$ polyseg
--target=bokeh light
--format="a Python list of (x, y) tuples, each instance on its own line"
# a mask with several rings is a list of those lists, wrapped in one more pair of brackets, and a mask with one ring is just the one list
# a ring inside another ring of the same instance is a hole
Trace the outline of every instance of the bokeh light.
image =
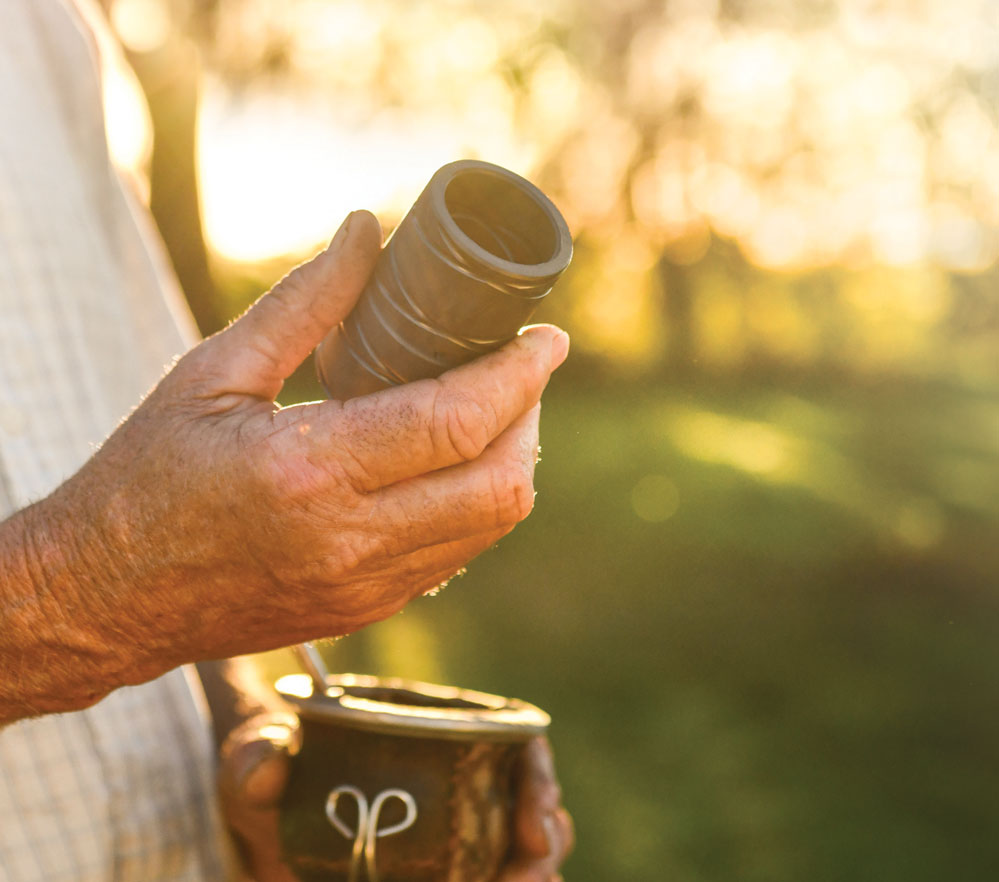
[[(182, 217), (172, 250), (197, 242), (215, 279), (185, 277), (189, 300), (207, 290), (219, 326), (330, 235), (350, 209), (369, 207), (391, 228), (439, 165), (466, 155), (500, 163), (536, 181), (564, 212), (576, 239), (573, 265), (537, 314), (570, 330), (573, 354), (545, 391), (537, 506), (530, 519), (439, 597), (328, 648), (333, 664), (517, 694), (553, 710), (561, 775), (581, 832), (566, 878), (784, 881), (868, 878), (896, 882), (995, 876), (995, 761), (999, 491), (999, 384), (999, 10), (993, 0), (769, 0), (765, 4), (702, 0), (590, 0), (412, 3), (395, 0), (113, 0), (110, 17), (144, 81), (163, 164), (190, 153), (190, 188), (200, 187), (202, 217)], [(110, 141), (116, 160), (140, 186), (150, 166), (149, 118), (125, 69), (105, 76)], [(287, 402), (321, 395), (307, 365), (286, 384)], [(197, 87), (172, 105), (162, 97), (186, 75)], [(171, 112), (186, 101), (198, 110), (183, 122)]]

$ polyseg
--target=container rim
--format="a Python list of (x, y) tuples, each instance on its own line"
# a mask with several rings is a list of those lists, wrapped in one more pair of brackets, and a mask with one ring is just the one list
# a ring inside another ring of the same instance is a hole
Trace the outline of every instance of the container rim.
[[(303, 718), (347, 727), (396, 735), (467, 741), (500, 741), (523, 742), (546, 732), (551, 718), (541, 709), (523, 701), (450, 686), (443, 686), (407, 679), (350, 674), (330, 676), (325, 696), (315, 694), (311, 678), (304, 674), (289, 674), (279, 679), (275, 685), (277, 691)], [(362, 693), (370, 690), (410, 693), (426, 703), (410, 704), (373, 698)], [(452, 706), (434, 706), (433, 702), (452, 703)]]
[[(465, 159), (454, 161), (443, 166), (434, 174), (428, 186), (434, 211), (449, 238), (458, 242), (467, 253), (480, 263), (500, 270), (509, 276), (530, 281), (556, 277), (566, 269), (572, 259), (573, 245), (571, 233), (565, 220), (556, 206), (539, 188), (525, 178), (503, 167), (480, 160)], [(445, 199), (447, 187), (455, 177), (470, 170), (500, 178), (524, 191), (541, 209), (551, 222), (555, 232), (556, 244), (554, 254), (545, 262), (534, 264), (517, 263), (498, 256), (477, 243), (452, 218)]]

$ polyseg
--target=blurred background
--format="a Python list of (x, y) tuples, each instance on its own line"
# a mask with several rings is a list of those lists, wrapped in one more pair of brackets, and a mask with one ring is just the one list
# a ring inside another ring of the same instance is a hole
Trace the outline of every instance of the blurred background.
[[(137, 79), (121, 64), (108, 68), (106, 99), (113, 154), (154, 210), (203, 332), (216, 330), (331, 235), (350, 209), (371, 207), (390, 231), (437, 167), (462, 156), (504, 164), (536, 181), (562, 209), (576, 237), (576, 260), (537, 318), (561, 323), (573, 336), (573, 353), (546, 393), (536, 513), (439, 596), (418, 601), (397, 618), (324, 648), (333, 669), (415, 677), (523, 697), (548, 709), (567, 802), (577, 818), (579, 845), (565, 872), (572, 882), (631, 879), (685, 882), (994, 879), (999, 871), (999, 6), (988, 0), (443, 0), (107, 0), (105, 6)], [(283, 402), (322, 397), (307, 364), (287, 387)], [(296, 668), (288, 653), (263, 659), (272, 674)]]

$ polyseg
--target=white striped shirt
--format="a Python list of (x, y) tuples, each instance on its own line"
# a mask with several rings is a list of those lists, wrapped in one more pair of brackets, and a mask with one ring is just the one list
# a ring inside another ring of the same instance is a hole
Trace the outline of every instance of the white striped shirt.
[[(0, 7), (0, 518), (46, 495), (74, 472), (193, 338), (193, 328), (146, 216), (131, 203), (110, 163), (104, 131), (96, 44), (78, 5), (92, 0), (2, 0)], [(178, 669), (153, 682), (116, 691), (91, 709), (19, 722), (0, 731), (0, 882), (200, 882), (227, 877), (226, 844), (214, 796), (213, 750), (200, 684)]]

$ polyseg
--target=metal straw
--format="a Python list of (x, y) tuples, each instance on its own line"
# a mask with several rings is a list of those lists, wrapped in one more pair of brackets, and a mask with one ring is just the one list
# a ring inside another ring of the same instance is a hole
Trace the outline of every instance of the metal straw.
[(316, 695), (325, 695), (328, 687), (330, 673), (320, 652), (311, 641), (294, 645), (293, 649), (304, 669), (311, 677)]

